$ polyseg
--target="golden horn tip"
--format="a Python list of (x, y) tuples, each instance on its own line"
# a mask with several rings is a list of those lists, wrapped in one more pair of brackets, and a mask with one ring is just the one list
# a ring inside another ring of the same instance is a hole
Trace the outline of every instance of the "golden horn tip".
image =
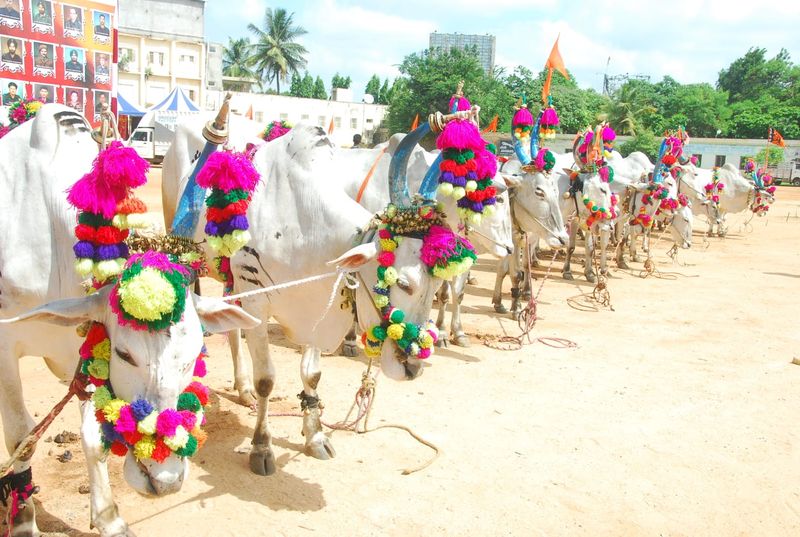
[(228, 130), (227, 123), (230, 106), (230, 102), (232, 95), (229, 91), (225, 97), (221, 106), (214, 120), (207, 122), (203, 130), (203, 135), (206, 140), (212, 143), (219, 145), (225, 143), (228, 138)]

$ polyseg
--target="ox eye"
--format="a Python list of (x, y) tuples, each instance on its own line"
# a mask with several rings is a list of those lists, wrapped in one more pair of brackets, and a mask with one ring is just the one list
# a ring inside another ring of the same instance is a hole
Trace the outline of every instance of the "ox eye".
[(135, 367), (137, 365), (135, 361), (129, 353), (123, 351), (118, 348), (114, 347), (116, 348), (114, 350), (117, 355), (118, 356), (124, 361)]
[(545, 198), (545, 193), (542, 189), (537, 187), (535, 191), (535, 193), (538, 197), (543, 198)]
[(413, 294), (413, 289), (411, 285), (407, 280), (403, 278), (399, 278), (396, 284), (398, 288), (399, 288), (406, 293), (410, 295)]

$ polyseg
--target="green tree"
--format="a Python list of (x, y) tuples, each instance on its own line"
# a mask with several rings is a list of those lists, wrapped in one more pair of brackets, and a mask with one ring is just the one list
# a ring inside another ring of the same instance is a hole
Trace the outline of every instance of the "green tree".
[(364, 93), (374, 96), (375, 102), (379, 102), (380, 89), (381, 89), (379, 77), (374, 73), (366, 85)]
[(645, 117), (653, 114), (658, 110), (652, 104), (643, 90), (641, 85), (626, 83), (607, 101), (604, 109), (606, 119), (618, 134), (629, 135), (636, 135), (637, 131), (644, 129)]
[(312, 76), (307, 72), (305, 72), (300, 85), (300, 92), (299, 96), (306, 98), (313, 98), (314, 90), (314, 80)]
[[(250, 43), (248, 38), (233, 39), (228, 37), (228, 45), (224, 48), (222, 62), (224, 76), (253, 80), (258, 79), (252, 68), (254, 59), (250, 54)], [(229, 89), (233, 91), (246, 91), (249, 87), (248, 83), (235, 81), (237, 82), (226, 82), (225, 89)]]
[(785, 158), (785, 150), (782, 148), (771, 145), (762, 149), (757, 153), (754, 160), (755, 160), (757, 164), (763, 166), (765, 162), (765, 158), (768, 154), (768, 166), (775, 166), (783, 162)]
[(657, 159), (661, 142), (661, 139), (656, 137), (653, 133), (647, 130), (640, 130), (633, 138), (623, 143), (619, 147), (619, 151), (622, 156), (626, 157), (637, 150), (643, 153), (653, 162)]
[(298, 73), (293, 73), (291, 78), (291, 82), (289, 91), (289, 95), (297, 97), (301, 97), (301, 91), (302, 79)]
[(344, 77), (340, 76), (337, 72), (333, 77), (331, 83), (331, 87), (332, 91), (335, 88), (349, 89), (352, 83), (351, 76)]
[(385, 79), (383, 84), (380, 88), (378, 93), (377, 102), (384, 105), (388, 104), (390, 99), (391, 90), (388, 79), (389, 78)]
[(252, 46), (255, 70), (262, 79), (268, 83), (275, 81), (278, 95), (280, 92), (280, 81), (286, 79), (288, 75), (296, 73), (308, 64), (305, 58), (308, 50), (300, 44), (294, 41), (308, 32), (304, 28), (294, 25), (293, 15), (282, 8), (266, 8), (263, 30), (252, 23), (248, 24), (248, 29), (256, 36), (257, 40)]
[(314, 83), (313, 92), (311, 97), (317, 99), (321, 99), (325, 100), (328, 99), (328, 94), (325, 87), (321, 77), (317, 76)]
[(744, 56), (734, 61), (728, 68), (720, 71), (717, 84), (718, 89), (728, 92), (730, 104), (747, 100), (756, 100), (765, 95), (770, 95), (782, 100), (789, 99), (798, 94), (797, 81), (797, 71), (791, 63), (789, 53), (783, 48), (775, 58), (767, 60), (765, 48), (751, 48)]

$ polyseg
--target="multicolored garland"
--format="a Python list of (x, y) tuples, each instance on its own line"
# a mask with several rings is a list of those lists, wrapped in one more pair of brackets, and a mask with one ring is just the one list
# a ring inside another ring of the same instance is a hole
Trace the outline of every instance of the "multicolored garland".
[(614, 130), (607, 124), (603, 124), (601, 133), (601, 137), (603, 144), (603, 155), (605, 159), (611, 158), (614, 146), (614, 142), (616, 138), (616, 134)]
[(531, 163), (522, 167), (523, 171), (529, 171), (546, 173), (550, 173), (556, 164), (556, 159), (554, 154), (547, 148), (541, 148), (531, 161)]
[(281, 120), (276, 120), (269, 123), (264, 130), (259, 136), (261, 138), (265, 141), (268, 142), (278, 138), (286, 134), (292, 129), (293, 125), (287, 121)]
[(72, 247), (77, 258), (76, 269), (82, 277), (92, 275), (99, 285), (121, 272), (128, 256), (128, 248), (125, 243), (130, 229), (147, 227), (146, 206), (132, 194), (132, 189), (146, 183), (146, 174), (150, 165), (133, 150), (118, 141), (113, 141), (94, 160), (92, 169), (71, 187), (68, 194), (68, 202), (79, 210), (78, 221), (75, 231), (78, 242)]
[(532, 133), (534, 123), (534, 119), (523, 96), (520, 103), (515, 107), (516, 111), (512, 119), (512, 136), (517, 140), (521, 146), (526, 147), (530, 146), (530, 140)]
[(398, 273), (394, 267), (395, 259), (394, 253), (404, 236), (418, 236), (424, 233), (423, 246), (420, 255), (421, 260), (435, 277), (448, 280), (468, 270), (477, 258), (471, 244), (466, 239), (455, 234), (448, 228), (443, 226), (444, 216), (437, 208), (426, 204), (413, 206), (409, 208), (398, 208), (390, 204), (384, 212), (378, 215), (378, 233), (381, 249), (378, 256), (377, 283), (373, 288), (373, 301), (381, 314), (382, 322), (368, 329), (361, 337), (367, 356), (373, 358), (381, 355), (383, 344), (387, 338), (394, 341), (401, 353), (408, 357), (426, 359), (432, 354), (434, 345), (438, 338), (438, 332), (434, 323), (430, 320), (423, 326), (405, 322), (405, 313), (390, 304), (390, 288), (397, 283)]
[(559, 118), (553, 105), (552, 95), (547, 95), (547, 105), (542, 112), (540, 123), (540, 137), (542, 140), (553, 139), (555, 138), (556, 128), (560, 123)]
[[(447, 123), (437, 139), (437, 146), (442, 152), (442, 160), (439, 166), (440, 172), (438, 192), (444, 196), (452, 196), (457, 202), (460, 218), (474, 224), (479, 224), (483, 216), (490, 216), (495, 211), (496, 189), (490, 185), (497, 171), (496, 156), (488, 150), (488, 145), (482, 138), (476, 124), (471, 119), (455, 119)], [(450, 110), (462, 111), (471, 109), (471, 105), (465, 97), (458, 95), (451, 97)]]
[(28, 99), (18, 101), (9, 105), (8, 113), (9, 125), (5, 126), (0, 125), (0, 140), (15, 128), (28, 120), (33, 118), (38, 112), (43, 104), (41, 100)]
[(712, 173), (712, 182), (705, 185), (704, 189), (706, 193), (706, 198), (716, 204), (719, 204), (720, 197), (726, 185), (719, 180), (719, 167), (714, 167)]
[(585, 222), (585, 228), (590, 229), (597, 221), (610, 220), (614, 219), (619, 215), (616, 208), (618, 201), (616, 194), (612, 192), (611, 195), (611, 202), (609, 208), (599, 206), (592, 201), (588, 196), (584, 195), (582, 201), (589, 213), (589, 214)]
[(85, 340), (80, 349), (81, 369), (96, 388), (92, 397), (96, 410), (95, 416), (100, 425), (102, 442), (105, 449), (119, 456), (124, 456), (131, 450), (137, 460), (151, 459), (161, 463), (173, 453), (181, 457), (191, 457), (206, 442), (207, 434), (200, 427), (205, 424), (204, 407), (208, 404), (209, 390), (198, 381), (206, 374), (205, 360), (207, 353), (204, 345), (194, 365), (193, 380), (179, 396), (176, 408), (169, 408), (158, 411), (144, 398), (139, 398), (130, 403), (115, 396), (109, 380), (111, 351), (111, 343), (103, 323), (92, 323), (85, 335)]
[[(573, 153), (576, 163), (581, 168), (581, 172), (573, 172), (570, 176), (570, 182), (575, 181), (581, 173), (589, 173), (596, 172), (603, 182), (610, 183), (614, 182), (614, 171), (605, 160), (605, 152), (601, 152), (599, 146), (600, 139), (604, 140), (604, 150), (607, 146), (610, 154), (616, 134), (608, 124), (604, 123), (594, 131), (589, 127), (577, 135), (573, 145)], [(605, 220), (612, 220), (618, 217), (618, 197), (612, 192), (610, 196), (610, 204), (608, 208), (599, 206), (585, 194), (581, 199), (589, 214), (586, 221), (581, 224), (585, 229), (589, 229), (597, 222)]]

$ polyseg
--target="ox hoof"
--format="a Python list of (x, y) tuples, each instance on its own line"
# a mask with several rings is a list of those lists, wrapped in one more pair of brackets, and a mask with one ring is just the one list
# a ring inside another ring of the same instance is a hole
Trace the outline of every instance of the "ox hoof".
[(565, 272), (563, 272), (562, 275), (563, 279), (568, 280), (574, 280), (574, 278), (573, 274), (569, 271)]
[(435, 342), (435, 346), (439, 348), (448, 348), (449, 345), (448, 341), (446, 337), (442, 337), (440, 332), (440, 336), (439, 339)]
[(276, 471), (276, 465), (274, 455), (269, 447), (253, 445), (249, 457), (249, 462), (250, 470), (257, 475), (266, 476), (273, 475)]
[(473, 285), (477, 285), (478, 283), (478, 281), (476, 277), (471, 275), (467, 278), (467, 284)]
[(460, 334), (455, 337), (452, 341), (455, 345), (461, 347), (465, 348), (469, 348), (471, 345), (469, 338), (466, 334)]
[(341, 354), (346, 357), (358, 357), (360, 352), (359, 347), (354, 343), (350, 343), (346, 342), (342, 344)]
[(305, 451), (306, 455), (322, 460), (326, 460), (336, 457), (335, 449), (329, 439), (322, 432), (318, 432), (313, 435), (310, 441), (305, 444)]
[(248, 388), (237, 388), (238, 394), (238, 401), (242, 406), (254, 409), (257, 407), (257, 397), (254, 388), (250, 387)]
[(494, 304), (494, 309), (496, 313), (503, 314), (508, 313), (508, 309), (501, 303), (497, 304)]
[(632, 255), (631, 258), (632, 262), (639, 262), (640, 260), (639, 256), (637, 255)]
[(586, 280), (591, 283), (596, 283), (596, 275), (593, 273), (587, 273), (586, 275), (585, 273)]
[(619, 269), (628, 269), (630, 268), (627, 263), (623, 260), (619, 260), (617, 264)]

